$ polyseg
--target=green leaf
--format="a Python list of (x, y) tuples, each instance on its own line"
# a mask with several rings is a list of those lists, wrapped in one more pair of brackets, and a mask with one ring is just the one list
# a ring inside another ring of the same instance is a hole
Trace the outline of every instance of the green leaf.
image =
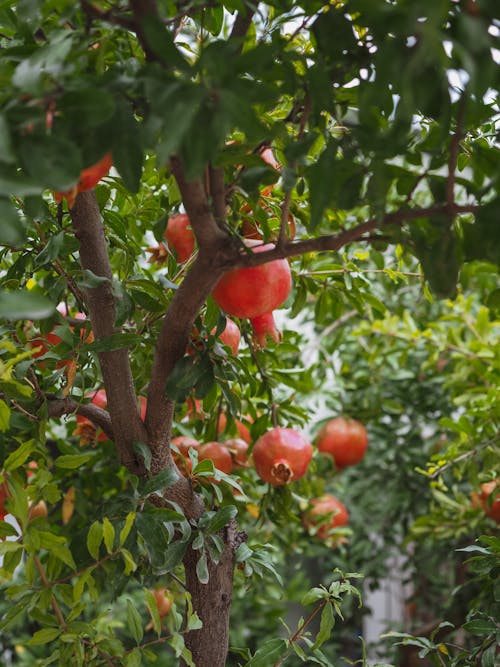
[(55, 307), (51, 301), (46, 297), (30, 292), (19, 290), (15, 292), (0, 291), (0, 319), (15, 320), (21, 320), (28, 319), (33, 320), (46, 319), (55, 313)]
[(187, 62), (183, 57), (173, 41), (171, 33), (166, 29), (162, 21), (157, 17), (150, 13), (144, 17), (142, 23), (145, 37), (148, 45), (154, 53), (167, 67), (174, 68), (178, 68), (182, 70), (189, 70), (189, 66)]
[(138, 122), (135, 119), (132, 112), (129, 108), (123, 106), (119, 108), (114, 120), (115, 130), (115, 139), (112, 150), (113, 159), (113, 163), (122, 178), (124, 185), (130, 192), (134, 193), (138, 192), (142, 173), (143, 157), (143, 149), (141, 141)]
[(119, 546), (123, 546), (130, 532), (135, 520), (135, 516), (136, 516), (135, 512), (129, 512), (126, 518), (125, 523), (119, 534)]
[(45, 628), (35, 632), (31, 638), (26, 643), (33, 646), (40, 645), (49, 643), (54, 640), (61, 634), (61, 630), (58, 628)]
[(62, 455), (56, 458), (54, 462), (56, 467), (64, 469), (76, 469), (81, 467), (95, 456), (94, 454), (79, 454), (71, 455)]
[(11, 164), (15, 162), (15, 158), (12, 145), (12, 142), (8, 125), (4, 115), (0, 113), (0, 162), (9, 163)]
[(142, 620), (140, 615), (136, 609), (133, 603), (128, 598), (127, 603), (127, 625), (131, 633), (137, 644), (141, 642), (144, 633), (143, 631)]
[(329, 592), (323, 588), (315, 587), (307, 592), (302, 599), (300, 603), (304, 606), (307, 606), (319, 600), (329, 596)]
[(18, 468), (23, 465), (30, 455), (36, 448), (36, 442), (33, 440), (29, 440), (25, 442), (7, 457), (3, 465), (3, 468), (8, 471), (12, 471)]
[(141, 494), (145, 497), (155, 493), (162, 492), (174, 484), (179, 478), (178, 474), (174, 468), (167, 468), (156, 475), (151, 479), (146, 482), (141, 490)]
[(245, 667), (269, 667), (281, 658), (287, 651), (287, 642), (283, 639), (274, 638), (266, 642), (259, 648), (251, 659), (251, 660), (246, 663)]
[(104, 517), (102, 525), (103, 527), (103, 536), (105, 545), (108, 553), (112, 553), (113, 551), (115, 535), (115, 531), (114, 527), (107, 517)]
[(229, 523), (233, 519), (237, 516), (237, 509), (234, 505), (230, 505), (219, 509), (211, 520), (206, 528), (206, 533), (216, 533)]
[(26, 238), (26, 233), (16, 209), (10, 201), (6, 198), (0, 198), (0, 220), (3, 222), (0, 226), (0, 245), (19, 246), (25, 242)]
[(165, 554), (163, 566), (163, 570), (166, 572), (171, 572), (181, 563), (187, 549), (188, 542), (174, 542), (168, 545)]
[(116, 107), (114, 98), (112, 94), (100, 88), (94, 87), (90, 88), (82, 88), (64, 93), (58, 100), (57, 106), (58, 110), (66, 114), (76, 117), (88, 127), (94, 127), (102, 124), (113, 116)]
[(476, 619), (468, 622), (463, 625), (463, 628), (471, 634), (480, 636), (483, 635), (487, 635), (495, 633), (496, 629), (496, 624), (492, 621), (480, 619)]
[(497, 646), (492, 644), (483, 654), (481, 660), (481, 667), (495, 667), (496, 658), (497, 652)]
[(86, 545), (87, 543), (87, 548), (91, 556), (97, 561), (99, 557), (99, 550), (103, 537), (103, 526), (96, 520), (90, 527), (87, 536)]
[(146, 606), (150, 613), (153, 624), (154, 629), (159, 637), (161, 633), (161, 620), (159, 614), (158, 607), (155, 596), (151, 590), (145, 589)]
[(87, 345), (86, 347), (89, 351), (97, 353), (110, 351), (133, 347), (135, 345), (140, 344), (143, 340), (141, 336), (135, 334), (117, 333)]
[(323, 644), (330, 638), (332, 629), (333, 629), (335, 621), (332, 604), (327, 602), (322, 611), (321, 616), (320, 628), (317, 635), (313, 646), (313, 650), (319, 648)]
[(134, 442), (133, 445), (134, 452), (138, 454), (143, 460), (145, 468), (149, 472), (151, 468), (152, 453), (150, 448), (145, 444), (141, 442)]
[(209, 576), (207, 556), (205, 549), (203, 549), (200, 554), (200, 556), (197, 562), (196, 569), (197, 577), (201, 584), (207, 584), (209, 580)]
[(123, 664), (124, 664), (124, 667), (141, 667), (142, 663), (142, 655), (140, 649), (134, 648), (129, 654), (125, 656)]

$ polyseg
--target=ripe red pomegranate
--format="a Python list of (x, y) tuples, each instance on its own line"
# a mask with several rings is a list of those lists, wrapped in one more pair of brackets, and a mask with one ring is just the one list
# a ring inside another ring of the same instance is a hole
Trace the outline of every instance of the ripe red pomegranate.
[[(239, 438), (245, 441), (246, 443), (251, 444), (252, 440), (249, 428), (241, 421), (236, 418), (234, 421)], [(226, 431), (227, 425), (227, 418), (226, 414), (222, 412), (219, 416), (217, 426), (216, 432), (217, 436)], [(245, 415), (243, 418), (249, 422), (253, 421), (249, 415)]]
[(184, 263), (192, 256), (195, 246), (195, 238), (191, 228), (189, 219), (186, 214), (179, 214), (168, 219), (164, 236), (167, 241), (169, 248), (175, 251), (177, 259), (179, 263)]
[[(77, 426), (72, 435), (79, 435), (81, 444), (94, 443), (97, 441), (104, 441), (108, 439), (108, 436), (101, 430), (97, 436), (98, 428), (87, 418), (77, 414)], [(91, 403), (102, 408), (106, 408), (107, 404), (107, 399), (105, 390), (101, 389), (92, 394)]]
[(80, 174), (78, 182), (74, 187), (67, 191), (63, 192), (55, 192), (55, 199), (59, 204), (65, 197), (71, 209), (78, 193), (89, 190), (95, 187), (98, 183), (109, 171), (112, 165), (112, 155), (109, 151), (95, 164), (83, 170)]
[(192, 463), (189, 457), (189, 449), (194, 447), (195, 448), (199, 448), (199, 442), (195, 439), (188, 436), (177, 436), (171, 440), (171, 444), (176, 446), (180, 453), (178, 453), (172, 449), (172, 453), (174, 460), (181, 473), (186, 477), (192, 470)]
[[(222, 343), (230, 348), (234, 356), (237, 355), (241, 338), (241, 334), (239, 328), (234, 321), (227, 317), (225, 328), (219, 336), (219, 339)], [(201, 350), (202, 346), (199, 333), (197, 328), (194, 328), (190, 338), (190, 341), (187, 347), (187, 353), (190, 355), (194, 355), (196, 349)], [(216, 331), (216, 327), (211, 332), (213, 336)]]
[(233, 467), (237, 468), (248, 467), (249, 461), (247, 452), (250, 445), (244, 440), (240, 438), (233, 438), (223, 442), (224, 446), (228, 449), (232, 457)]
[[(223, 344), (227, 346), (231, 349), (233, 355), (236, 356), (238, 351), (241, 338), (241, 334), (239, 328), (234, 321), (229, 318), (226, 318), (226, 324), (225, 328), (222, 332), (219, 337)], [(211, 332), (215, 334), (215, 331)]]
[(328, 539), (331, 530), (338, 527), (344, 526), (348, 523), (349, 515), (348, 511), (343, 503), (334, 496), (330, 494), (324, 494), (323, 496), (310, 500), (311, 509), (304, 515), (304, 522), (307, 528), (319, 526), (316, 533), (319, 539), (325, 540)]
[(265, 481), (275, 486), (283, 485), (299, 479), (305, 474), (313, 454), (313, 447), (300, 433), (293, 429), (277, 427), (272, 429), (260, 437), (255, 444), (252, 453), (257, 474)]
[[(252, 324), (255, 318), (259, 318), (257, 325), (260, 340), (265, 341), (267, 335), (274, 339), (278, 336), (272, 312), (284, 302), (290, 293), (292, 284), (290, 268), (287, 261), (283, 259), (271, 261), (259, 266), (232, 270), (225, 273), (215, 287), (212, 293), (213, 298), (222, 310), (230, 315), (249, 319)], [(256, 241), (246, 240), (246, 244), (253, 252), (257, 253), (273, 249), (275, 244), (261, 244), (255, 245)]]
[(471, 494), (472, 502), (475, 507), (481, 507), (487, 516), (500, 524), (500, 486), (498, 480), (494, 480), (492, 481), (481, 484), (479, 493), (475, 492)]
[(356, 464), (364, 458), (368, 443), (368, 438), (366, 430), (360, 422), (353, 419), (338, 417), (329, 421), (323, 429), (318, 434), (317, 444), (319, 451), (326, 453), (332, 456), (337, 467), (340, 468)]
[(217, 469), (227, 474), (231, 473), (232, 467), (232, 460), (231, 455), (227, 448), (219, 442), (214, 441), (203, 444), (199, 448), (199, 461), (210, 459)]

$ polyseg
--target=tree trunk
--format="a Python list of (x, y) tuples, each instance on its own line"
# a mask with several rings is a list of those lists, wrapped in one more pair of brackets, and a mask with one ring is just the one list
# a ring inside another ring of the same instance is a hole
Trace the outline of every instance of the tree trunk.
[(229, 618), (232, 598), (234, 569), (238, 535), (233, 521), (224, 531), (225, 548), (218, 565), (209, 560), (208, 566), (209, 576), (209, 581), (205, 584), (200, 583), (196, 571), (196, 566), (201, 552), (189, 549), (184, 560), (186, 580), (186, 588), (191, 595), (193, 607), (198, 614), (203, 623), (202, 629), (191, 631), (186, 638), (186, 645), (190, 650), (196, 667), (225, 667), (229, 643)]

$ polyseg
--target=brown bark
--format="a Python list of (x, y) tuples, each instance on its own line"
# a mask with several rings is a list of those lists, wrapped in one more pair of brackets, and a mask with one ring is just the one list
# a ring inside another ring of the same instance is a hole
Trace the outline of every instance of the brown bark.
[(184, 562), (186, 581), (186, 588), (190, 592), (193, 606), (203, 623), (202, 629), (189, 632), (186, 638), (186, 645), (190, 650), (196, 667), (225, 667), (229, 642), (229, 616), (232, 598), (235, 555), (239, 536), (233, 521), (224, 531), (223, 538), (226, 546), (220, 561), (217, 565), (210, 561), (208, 562), (209, 580), (207, 584), (200, 583), (197, 576), (196, 567), (199, 556), (199, 551), (188, 550)]
[[(102, 221), (94, 192), (90, 191), (78, 194), (71, 214), (75, 235), (80, 243), (80, 261), (83, 268), (107, 280), (95, 288), (87, 289), (85, 295), (95, 340), (99, 341), (118, 332), (115, 326), (115, 303), (112, 287), (112, 273)], [(111, 417), (114, 439), (122, 462), (130, 470), (141, 475), (142, 469), (133, 448), (134, 442), (146, 442), (147, 436), (144, 425), (140, 417), (127, 348), (98, 353), (107, 399), (107, 404)]]

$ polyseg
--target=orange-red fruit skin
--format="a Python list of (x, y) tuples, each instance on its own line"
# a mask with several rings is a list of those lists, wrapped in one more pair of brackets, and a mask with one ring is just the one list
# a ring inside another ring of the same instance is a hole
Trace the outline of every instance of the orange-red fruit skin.
[(192, 230), (190, 226), (190, 220), (186, 214), (180, 214), (169, 218), (164, 235), (170, 248), (174, 249), (179, 263), (184, 263), (190, 258), (194, 251), (195, 245), (195, 238)]
[[(258, 266), (232, 270), (225, 273), (218, 282), (212, 293), (213, 298), (222, 310), (230, 315), (245, 318), (253, 318), (269, 313), (280, 306), (286, 299), (290, 292), (292, 283), (290, 267), (285, 259), (277, 259)], [(275, 244), (262, 244), (255, 246), (253, 241), (245, 242), (255, 254), (273, 249)]]
[(219, 337), (222, 343), (227, 346), (231, 349), (233, 355), (236, 356), (238, 352), (241, 336), (240, 330), (234, 321), (229, 318), (226, 318), (226, 324), (225, 328), (222, 332)]
[(368, 444), (368, 438), (366, 430), (361, 423), (353, 419), (349, 419), (341, 417), (337, 417), (329, 421), (323, 429), (318, 433), (317, 444), (319, 451), (329, 454), (333, 458), (335, 463), (338, 468), (342, 468), (359, 463), (364, 457)]
[(498, 480), (492, 480), (494, 481), (484, 483), (480, 485), (480, 493), (473, 493), (473, 504), (481, 506), (487, 516), (496, 522), (500, 524), (500, 486)]
[(109, 151), (104, 157), (95, 164), (90, 167), (83, 170), (80, 174), (78, 185), (78, 191), (81, 192), (89, 190), (96, 186), (103, 177), (107, 175), (112, 165), (112, 155)]
[(247, 453), (249, 445), (246, 441), (241, 438), (233, 438), (224, 442), (224, 446), (228, 449), (231, 455), (234, 467), (244, 467), (248, 466), (248, 457)]
[(172, 605), (172, 600), (167, 596), (168, 590), (163, 587), (162, 588), (156, 589), (152, 591), (156, 602), (160, 619), (165, 617), (170, 613)]
[(313, 453), (313, 447), (300, 433), (293, 429), (278, 427), (270, 430), (260, 437), (255, 444), (252, 453), (256, 470), (259, 477), (275, 486), (280, 486), (301, 478), (306, 472)]
[(316, 534), (319, 539), (323, 540), (327, 539), (331, 530), (335, 528), (347, 525), (349, 518), (349, 514), (347, 509), (343, 503), (331, 494), (324, 494), (323, 496), (310, 500), (311, 508), (305, 515), (304, 522), (307, 527), (315, 526), (321, 522), (321, 519), (328, 515), (332, 514), (331, 518), (320, 525)]
[(171, 444), (175, 445), (179, 451), (179, 454), (173, 450), (172, 454), (175, 462), (181, 473), (186, 477), (192, 470), (192, 463), (189, 457), (189, 449), (194, 447), (195, 448), (199, 448), (199, 442), (195, 439), (188, 436), (178, 436), (171, 439)]
[[(107, 399), (105, 390), (99, 390), (92, 396), (91, 403), (101, 408), (105, 409), (107, 406)], [(90, 420), (83, 416), (77, 414), (77, 432), (81, 431), (83, 426), (89, 426), (95, 429), (95, 427)], [(98, 437), (98, 441), (103, 441), (108, 440), (108, 436), (103, 432), (101, 432)]]
[(214, 441), (203, 444), (199, 448), (199, 461), (206, 459), (212, 460), (215, 468), (227, 474), (230, 474), (232, 469), (232, 458), (229, 450), (220, 443), (215, 441)]

